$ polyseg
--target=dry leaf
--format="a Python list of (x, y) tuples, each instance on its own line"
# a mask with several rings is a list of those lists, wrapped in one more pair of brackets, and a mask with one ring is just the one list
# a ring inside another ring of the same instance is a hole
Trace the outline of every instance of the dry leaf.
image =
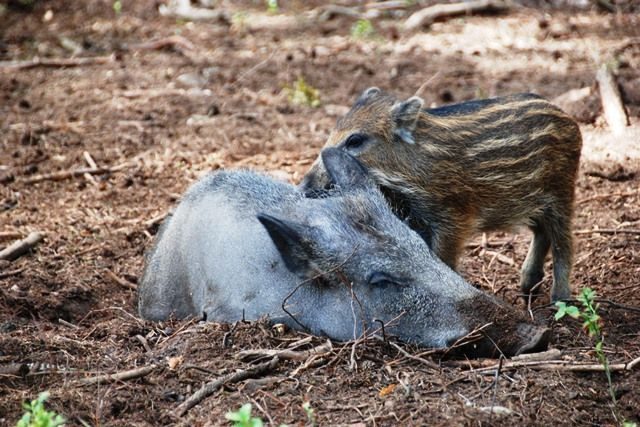
[(397, 386), (397, 384), (390, 384), (390, 385), (383, 387), (379, 392), (379, 397), (384, 397), (389, 394), (393, 393), (393, 392)]
[(168, 360), (168, 365), (170, 370), (174, 370), (182, 364), (184, 360), (182, 356), (178, 356), (176, 357), (169, 357)]

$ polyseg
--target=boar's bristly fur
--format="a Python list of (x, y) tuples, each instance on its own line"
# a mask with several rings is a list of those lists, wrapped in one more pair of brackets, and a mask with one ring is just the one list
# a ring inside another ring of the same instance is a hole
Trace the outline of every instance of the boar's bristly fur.
[(337, 186), (328, 197), (308, 199), (294, 186), (248, 171), (218, 171), (202, 178), (189, 189), (173, 214), (167, 218), (145, 263), (145, 270), (139, 286), (138, 310), (141, 316), (151, 320), (164, 320), (170, 317), (205, 316), (208, 321), (231, 322), (243, 319), (254, 320), (264, 316), (292, 327), (339, 340), (349, 340), (371, 332), (383, 321), (386, 333), (423, 346), (438, 347), (449, 345), (475, 329), (489, 323), (496, 326), (469, 350), (470, 355), (514, 354), (547, 345), (547, 329), (532, 325), (522, 312), (474, 288), (432, 253), (423, 239), (393, 214), (375, 183), (353, 157), (341, 150), (326, 150), (322, 155), (331, 179)]
[[(372, 87), (364, 92), (345, 116), (340, 118), (325, 147), (335, 146), (352, 154), (369, 170), (398, 215), (422, 236), (436, 253), (451, 267), (455, 268), (464, 243), (473, 233), (527, 226), (532, 230), (534, 237), (522, 269), (521, 288), (527, 294), (542, 280), (544, 260), (551, 247), (553, 257), (554, 278), (551, 293), (551, 300), (568, 299), (571, 294), (569, 279), (572, 263), (572, 242), (571, 227), (575, 183), (582, 143), (580, 132), (576, 122), (558, 108), (537, 95), (523, 94), (473, 101), (432, 109), (424, 109), (422, 100), (416, 96), (403, 101)], [(301, 187), (307, 191), (328, 186), (329, 182), (322, 164), (318, 159), (304, 178)]]

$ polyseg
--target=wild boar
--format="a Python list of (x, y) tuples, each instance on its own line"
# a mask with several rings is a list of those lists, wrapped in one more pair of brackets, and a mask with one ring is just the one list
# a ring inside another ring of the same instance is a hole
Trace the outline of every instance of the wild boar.
[[(558, 108), (537, 95), (523, 94), (467, 102), (434, 109), (423, 109), (423, 99), (415, 96), (403, 101), (374, 87), (365, 91), (331, 133), (324, 147), (336, 147), (353, 155), (368, 169), (397, 213), (424, 238), (432, 249), (446, 264), (455, 269), (465, 241), (474, 233), (526, 226), (533, 231), (533, 240), (521, 271), (521, 288), (526, 296), (544, 277), (544, 260), (551, 247), (553, 258), (553, 283), (550, 294), (553, 301), (571, 298), (570, 279), (573, 252), (571, 227), (575, 184), (582, 142), (578, 124)], [(329, 185), (329, 178), (319, 158), (303, 179), (300, 188), (310, 194)]]
[(325, 150), (322, 157), (335, 188), (328, 197), (308, 199), (294, 186), (248, 171), (220, 171), (207, 175), (189, 189), (171, 217), (165, 221), (147, 258), (139, 289), (139, 313), (144, 318), (153, 320), (204, 315), (208, 321), (230, 322), (242, 319), (252, 320), (266, 316), (273, 321), (338, 340), (350, 340), (376, 328), (379, 321), (384, 322), (386, 334), (394, 334), (402, 340), (430, 347), (446, 347), (476, 328), (488, 324), (483, 339), (473, 344), (467, 355), (490, 355), (499, 351), (508, 355), (545, 348), (549, 338), (547, 329), (530, 324), (522, 313), (474, 288), (438, 259), (419, 236), (395, 216), (366, 170), (349, 154), (339, 150)]

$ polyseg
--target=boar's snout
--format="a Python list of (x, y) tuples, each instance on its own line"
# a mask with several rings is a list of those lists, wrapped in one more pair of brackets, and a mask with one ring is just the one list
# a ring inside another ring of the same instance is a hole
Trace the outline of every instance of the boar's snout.
[(301, 192), (308, 198), (320, 198), (326, 195), (329, 190), (333, 187), (332, 183), (327, 174), (323, 169), (316, 164), (311, 169), (304, 177), (298, 187)]
[(518, 326), (518, 334), (521, 339), (520, 342), (520, 347), (515, 350), (515, 355), (538, 352), (546, 350), (550, 341), (551, 335), (551, 329), (544, 327), (524, 323), (519, 325)]

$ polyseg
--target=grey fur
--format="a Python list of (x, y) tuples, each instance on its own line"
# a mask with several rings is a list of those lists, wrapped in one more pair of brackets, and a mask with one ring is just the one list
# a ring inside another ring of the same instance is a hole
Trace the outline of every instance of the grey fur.
[[(243, 318), (251, 320), (267, 316), (272, 320), (338, 340), (349, 340), (376, 326), (374, 318), (387, 322), (386, 332), (407, 341), (430, 347), (446, 346), (475, 328), (489, 322), (502, 322), (494, 314), (506, 311), (513, 330), (524, 331), (505, 338), (498, 327), (491, 337), (507, 354), (546, 343), (545, 329), (529, 325), (515, 310), (475, 289), (431, 253), (423, 240), (392, 213), (384, 198), (371, 179), (344, 162), (356, 162), (351, 156), (339, 150), (326, 150), (323, 156), (338, 187), (331, 197), (308, 199), (295, 187), (249, 171), (221, 171), (207, 175), (189, 189), (173, 215), (167, 219), (147, 260), (139, 291), (139, 313), (145, 319), (162, 320), (174, 315), (180, 318), (205, 314), (207, 320), (229, 322)], [(467, 307), (492, 307), (485, 313), (473, 313)], [(485, 346), (479, 353), (490, 354), (496, 349)], [(288, 295), (286, 307), (295, 320), (281, 308)]]

